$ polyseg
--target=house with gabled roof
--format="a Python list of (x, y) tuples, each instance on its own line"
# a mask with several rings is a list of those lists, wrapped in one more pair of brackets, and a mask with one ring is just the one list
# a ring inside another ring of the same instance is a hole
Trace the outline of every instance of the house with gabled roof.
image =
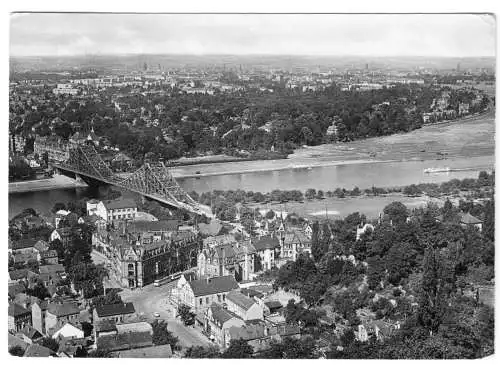
[(79, 322), (80, 308), (74, 303), (68, 302), (58, 303), (54, 302), (48, 304), (45, 317), (45, 329), (48, 334), (55, 328), (59, 329), (66, 323), (73, 323), (78, 324)]
[(464, 227), (474, 227), (478, 229), (480, 231), (482, 231), (482, 227), (483, 221), (473, 216), (469, 213), (465, 213), (460, 213), (460, 224)]
[(225, 336), (227, 330), (232, 327), (240, 327), (245, 324), (244, 320), (226, 309), (223, 305), (217, 303), (213, 303), (205, 310), (204, 321), (204, 333), (219, 346), (224, 347), (226, 343)]
[(52, 334), (50, 338), (57, 339), (63, 338), (70, 339), (84, 339), (84, 332), (80, 325), (78, 325), (68, 322), (64, 323), (60, 323), (62, 324), (51, 329)]
[(243, 340), (251, 346), (255, 353), (265, 350), (269, 347), (272, 341), (279, 341), (279, 336), (275, 327), (267, 325), (264, 321), (253, 321), (245, 323), (243, 326), (233, 326), (225, 330), (224, 340), (225, 340), (224, 346), (229, 347), (231, 340)]
[(229, 275), (227, 276), (213, 277), (189, 281), (185, 281), (177, 286), (173, 292), (173, 294), (179, 303), (182, 303), (188, 306), (196, 313), (201, 313), (213, 303), (218, 303), (223, 304), (226, 300), (226, 296), (230, 291), (240, 288), (234, 277)]
[(30, 325), (26, 325), (16, 334), (24, 341), (29, 344), (38, 343), (43, 339), (43, 335), (40, 332)]
[(230, 291), (226, 296), (227, 309), (240, 317), (244, 320), (263, 319), (263, 309), (255, 300), (251, 298), (246, 296), (239, 291)]

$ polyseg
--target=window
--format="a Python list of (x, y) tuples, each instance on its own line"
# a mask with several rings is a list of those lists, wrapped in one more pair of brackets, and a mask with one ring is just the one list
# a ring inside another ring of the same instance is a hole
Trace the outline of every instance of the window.
[(218, 293), (217, 298), (218, 302), (221, 302), (221, 295), (219, 294)]
[(199, 304), (202, 305), (202, 298), (199, 299)]
[(208, 304), (209, 304), (209, 297), (206, 297), (205, 299), (205, 303)]

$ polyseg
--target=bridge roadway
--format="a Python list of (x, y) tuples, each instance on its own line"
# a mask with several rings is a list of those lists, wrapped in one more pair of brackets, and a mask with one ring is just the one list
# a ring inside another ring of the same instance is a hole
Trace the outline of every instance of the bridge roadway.
[(191, 204), (183, 202), (173, 198), (168, 198), (164, 196), (160, 196), (147, 193), (123, 184), (121, 183), (126, 179), (120, 179), (117, 175), (113, 175), (111, 179), (80, 171), (72, 168), (66, 165), (52, 164), (52, 166), (56, 169), (62, 170), (74, 173), (78, 177), (80, 175), (115, 186), (134, 192), (151, 199), (175, 208), (185, 210), (198, 215), (203, 215), (209, 218), (213, 218), (214, 216), (209, 207), (196, 202)]

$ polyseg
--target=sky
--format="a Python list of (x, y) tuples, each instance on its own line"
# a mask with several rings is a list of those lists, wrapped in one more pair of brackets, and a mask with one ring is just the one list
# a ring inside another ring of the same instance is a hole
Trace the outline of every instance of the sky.
[(10, 35), (10, 56), (66, 56), (92, 54), (224, 54), (245, 55), (249, 54), (333, 56), (412, 56), (447, 57), (474, 57), (495, 56), (496, 36), (496, 19), (489, 15), (455, 14), (371, 15), (311, 14), (294, 15), (222, 14), (45, 14), (47, 13), (11, 14)]

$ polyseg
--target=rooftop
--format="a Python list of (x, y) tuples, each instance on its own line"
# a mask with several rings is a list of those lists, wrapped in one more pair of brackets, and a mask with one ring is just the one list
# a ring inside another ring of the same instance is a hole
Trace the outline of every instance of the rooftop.
[(212, 317), (218, 322), (222, 325), (223, 324), (229, 320), (233, 318), (239, 318), (238, 316), (224, 308), (220, 305), (217, 303), (213, 303), (210, 307), (212, 313)]
[(139, 232), (172, 231), (177, 231), (180, 224), (178, 220), (160, 220), (158, 221), (136, 221), (130, 222), (127, 226), (127, 230), (130, 232)]
[(94, 327), (97, 332), (105, 332), (116, 331), (117, 329), (116, 325), (114, 322), (107, 320), (109, 321), (102, 321), (94, 324)]
[(195, 297), (210, 295), (224, 292), (228, 292), (235, 289), (240, 288), (233, 276), (222, 276), (206, 279), (194, 280), (189, 282), (188, 285), (190, 285)]
[(483, 223), (481, 220), (473, 216), (469, 213), (461, 213), (461, 220), (460, 222), (464, 224), (479, 224)]
[(29, 310), (16, 303), (11, 303), (13, 302), (9, 303), (8, 314), (9, 316), (16, 317), (24, 315), (31, 314), (31, 310)]
[(246, 310), (250, 309), (256, 302), (252, 299), (246, 296), (240, 292), (238, 291), (230, 291), (226, 296), (227, 300), (232, 302), (238, 306)]
[(123, 303), (119, 304), (116, 304), (104, 305), (97, 307), (96, 306), (96, 311), (99, 317), (106, 317), (110, 316), (119, 315), (131, 314), (135, 313), (135, 309), (133, 303)]
[(163, 345), (150, 347), (148, 347), (121, 351), (117, 354), (119, 358), (168, 358), (172, 356), (172, 350), (170, 344)]
[(275, 237), (267, 236), (265, 236), (256, 241), (252, 241), (252, 245), (254, 246), (257, 251), (262, 251), (268, 249), (272, 249), (279, 248), (280, 246), (279, 240)]
[(46, 347), (35, 344), (30, 344), (32, 345), (29, 345), (24, 354), (24, 357), (47, 357), (55, 355), (53, 351)]
[(57, 317), (62, 317), (75, 314), (79, 314), (80, 310), (76, 304), (72, 303), (51, 303), (47, 305), (47, 312), (51, 313)]
[(122, 209), (129, 208), (137, 208), (137, 206), (136, 202), (132, 199), (119, 199), (117, 200), (113, 200), (103, 201), (103, 203), (108, 210)]
[(134, 322), (132, 323), (128, 323), (116, 324), (116, 328), (118, 333), (137, 332), (148, 332), (152, 333), (153, 332), (151, 323), (145, 322)]
[(65, 271), (64, 266), (61, 264), (54, 264), (50, 265), (45, 265), (39, 266), (39, 270), (40, 274), (49, 274), (60, 273)]

